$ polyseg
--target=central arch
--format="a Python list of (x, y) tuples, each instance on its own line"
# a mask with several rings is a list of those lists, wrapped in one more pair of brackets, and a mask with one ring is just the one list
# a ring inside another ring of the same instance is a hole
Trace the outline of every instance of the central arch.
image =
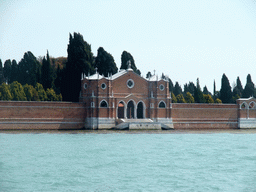
[(125, 118), (125, 116), (124, 112), (125, 106), (123, 101), (121, 101), (118, 105), (118, 118)]
[(127, 107), (127, 118), (130, 119), (135, 117), (134, 112), (134, 103), (132, 100), (128, 102)]
[(137, 118), (139, 119), (143, 119), (144, 117), (144, 107), (142, 102), (140, 101), (137, 106)]

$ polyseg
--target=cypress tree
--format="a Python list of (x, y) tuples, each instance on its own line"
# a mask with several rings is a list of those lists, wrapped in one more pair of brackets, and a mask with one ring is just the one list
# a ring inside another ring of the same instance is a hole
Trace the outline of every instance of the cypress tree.
[(222, 77), (221, 84), (220, 94), (220, 98), (223, 104), (224, 103), (231, 103), (232, 101), (232, 93), (230, 84), (228, 79), (226, 75), (225, 76), (225, 72)]
[(173, 92), (174, 88), (172, 80), (169, 78), (168, 77), (169, 85), (169, 92)]
[(19, 71), (18, 65), (16, 61), (17, 60), (12, 60), (11, 66), (10, 79), (10, 83), (15, 82), (13, 81), (18, 81)]
[(98, 49), (98, 53), (97, 56), (95, 60), (95, 65), (98, 69), (99, 74), (104, 75), (105, 77), (109, 75), (107, 74), (115, 74), (117, 72), (118, 68), (116, 66), (113, 56), (107, 52), (101, 47)]
[(11, 60), (9, 59), (10, 60), (6, 60), (4, 64), (4, 71), (3, 69), (5, 80), (7, 83), (8, 85), (10, 83), (11, 71)]
[(128, 61), (132, 62), (131, 63), (131, 67), (135, 73), (139, 74), (140, 76), (140, 70), (138, 70), (135, 64), (134, 58), (133, 57), (129, 52), (125, 51), (123, 51), (121, 57), (121, 65), (120, 69), (127, 69), (128, 67)]
[(68, 101), (78, 102), (79, 100), (79, 95), (81, 87), (81, 74), (83, 73), (88, 74), (88, 72), (92, 73), (93, 69), (93, 62), (94, 60), (93, 55), (91, 51), (91, 45), (90, 45), (85, 41), (84, 40), (82, 35), (78, 33), (74, 33), (73, 37), (70, 33), (70, 35), (68, 47), (68, 59), (67, 63), (63, 72), (64, 72), (62, 82), (62, 89), (61, 89), (63, 97), (63, 100)]
[(0, 86), (4, 81), (4, 76), (3, 67), (1, 59), (0, 60)]
[(197, 85), (198, 86), (194, 87), (194, 98), (196, 103), (205, 103), (205, 99), (203, 95), (203, 92), (202, 92), (200, 87), (199, 78), (197, 78)]
[(177, 97), (177, 95), (181, 94), (182, 93), (182, 89), (178, 82), (176, 82), (173, 90), (174, 95)]
[(242, 93), (242, 97), (244, 98), (248, 98), (252, 96), (255, 96), (255, 89), (254, 84), (251, 79), (251, 75), (249, 73), (247, 76), (247, 81), (244, 89)]
[(216, 97), (216, 84), (214, 79), (213, 92), (213, 96), (215, 100)]
[(241, 82), (239, 78), (240, 77), (237, 77), (236, 84), (236, 85), (233, 90), (233, 93), (232, 100), (234, 104), (238, 98), (239, 99), (241, 97), (242, 97), (243, 90)]
[(53, 86), (53, 71), (49, 56), (48, 50), (47, 49), (47, 54), (46, 58), (44, 57), (42, 62), (41, 75), (42, 78), (41, 81), (44, 88), (45, 89), (54, 87)]
[(211, 94), (208, 90), (206, 85), (203, 89), (203, 94), (208, 95), (208, 94), (211, 95)]
[(19, 82), (23, 85), (28, 84), (34, 86), (35, 86), (39, 79), (40, 79), (39, 75), (40, 75), (39, 71), (41, 70), (41, 66), (39, 62), (33, 54), (29, 51), (25, 53), (22, 59), (19, 63)]
[(150, 71), (146, 74), (146, 78), (148, 78), (152, 77), (152, 75)]

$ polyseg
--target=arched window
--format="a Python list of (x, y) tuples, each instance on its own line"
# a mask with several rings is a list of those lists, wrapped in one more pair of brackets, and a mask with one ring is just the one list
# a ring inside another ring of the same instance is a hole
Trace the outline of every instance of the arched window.
[(100, 107), (105, 108), (109, 107), (108, 106), (107, 102), (104, 100), (102, 100), (100, 104)]
[(159, 108), (166, 108), (166, 105), (162, 100), (159, 104)]
[(248, 104), (244, 102), (244, 104), (243, 102), (240, 106), (240, 109), (247, 109), (248, 108)]
[(256, 104), (253, 100), (251, 103), (250, 101), (249, 108), (254, 109), (255, 109), (256, 105)]

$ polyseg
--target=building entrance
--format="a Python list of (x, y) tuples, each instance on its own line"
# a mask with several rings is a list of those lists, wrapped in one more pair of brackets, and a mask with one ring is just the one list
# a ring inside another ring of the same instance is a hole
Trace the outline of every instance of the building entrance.
[(128, 119), (133, 118), (134, 118), (134, 105), (133, 101), (129, 101), (127, 107), (127, 117)]
[(124, 118), (124, 103), (121, 101), (118, 105), (118, 118)]
[(143, 111), (144, 111), (143, 104), (142, 102), (139, 102), (137, 108), (137, 118), (140, 119), (144, 118)]

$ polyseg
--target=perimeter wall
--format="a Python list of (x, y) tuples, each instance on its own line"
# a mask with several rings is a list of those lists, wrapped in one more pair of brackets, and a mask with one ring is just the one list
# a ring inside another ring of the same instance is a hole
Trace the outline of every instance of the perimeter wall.
[[(30, 102), (8, 101), (0, 101), (0, 129), (53, 129), (57, 130), (68, 129), (81, 129), (85, 127), (86, 109), (83, 103), (59, 102)], [(231, 129), (238, 128), (239, 111), (239, 105), (235, 104), (172, 104), (171, 107), (170, 112), (173, 124), (175, 129)]]
[(197, 103), (189, 104), (181, 104), (175, 103), (177, 104), (172, 104), (171, 112), (172, 122), (173, 120), (174, 129), (231, 129), (238, 128), (238, 114), (239, 108), (237, 104), (195, 104)]
[(84, 120), (86, 116), (85, 108), (83, 103), (58, 102), (31, 102), (21, 101), (23, 102), (17, 101), (0, 101), (0, 130), (4, 130), (4, 129), (8, 130), (29, 129), (53, 129), (57, 130), (68, 129), (80, 129), (84, 127)]

